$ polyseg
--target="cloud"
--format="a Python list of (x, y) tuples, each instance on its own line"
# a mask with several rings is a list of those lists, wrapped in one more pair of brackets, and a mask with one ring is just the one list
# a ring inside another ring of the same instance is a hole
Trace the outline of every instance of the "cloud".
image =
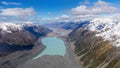
[[(44, 19), (44, 21), (51, 22), (78, 22), (82, 21), (91, 20), (98, 17), (102, 16), (106, 15), (105, 16), (109, 15), (113, 15), (114, 14), (119, 15), (117, 14), (115, 13), (119, 13), (119, 9), (112, 4), (110, 3), (105, 2), (101, 0), (98, 0), (98, 2), (94, 3), (91, 5), (91, 3), (88, 7), (89, 1), (90, 0), (85, 0), (85, 2), (83, 4), (71, 9), (70, 10), (71, 14), (69, 14), (70, 16), (64, 14), (59, 17), (53, 18), (55, 19), (48, 20)], [(119, 16), (117, 18), (120, 18)], [(113, 17), (115, 18), (117, 17)]]
[[(36, 13), (34, 9), (30, 7), (31, 8), (6, 8), (8, 9), (1, 8), (0, 11), (0, 22), (10, 22), (21, 23), (25, 21), (33, 21), (33, 22), (37, 21), (35, 15), (36, 17)], [(34, 19), (33, 20), (33, 18), (34, 18)]]
[(11, 2), (1, 1), (2, 4), (7, 5), (21, 5), (21, 3), (13, 2)]
[(117, 8), (110, 5), (109, 3), (99, 0), (99, 1), (92, 6), (81, 5), (71, 9), (72, 14), (75, 15), (86, 15), (91, 14), (89, 15), (93, 14), (91, 15), (95, 14), (93, 15), (102, 14), (109, 14), (117, 12)]
[(1, 9), (0, 11), (1, 11), (0, 15), (5, 16), (14, 16), (18, 17), (21, 16), (19, 17), (26, 16), (32, 16), (35, 12), (36, 11), (32, 8), (8, 8), (6, 9)]
[(69, 16), (64, 14), (61, 16), (61, 19), (69, 19)]
[(68, 15), (64, 14), (63, 13), (60, 17), (56, 17), (51, 19), (43, 19), (40, 21), (49, 23), (58, 22), (69, 22), (70, 21), (70, 17)]
[(94, 4), (90, 6), (90, 4), (88, 7), (87, 2), (90, 2), (87, 0), (85, 0), (86, 4), (83, 4), (71, 9), (70, 11), (72, 15), (72, 18), (69, 19), (76, 22), (80, 21), (89, 20), (90, 20), (100, 16), (101, 15), (107, 15), (114, 14), (119, 12), (118, 8), (113, 6), (113, 4), (105, 2), (101, 0), (97, 0), (99, 1), (95, 3), (92, 3)]

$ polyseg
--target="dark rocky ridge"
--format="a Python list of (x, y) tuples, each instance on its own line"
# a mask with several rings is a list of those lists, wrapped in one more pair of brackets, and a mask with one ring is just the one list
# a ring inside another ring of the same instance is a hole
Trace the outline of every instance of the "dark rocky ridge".
[(120, 66), (120, 53), (119, 55), (120, 48), (118, 47), (113, 46), (113, 44), (108, 41), (104, 41), (102, 37), (95, 37), (95, 34), (97, 33), (89, 31), (84, 29), (85, 26), (81, 28), (78, 28), (69, 34), (70, 40), (75, 42), (75, 52), (79, 57), (81, 63), (82, 61), (83, 66), (87, 68), (97, 68), (95, 67), (102, 68), (119, 68)]

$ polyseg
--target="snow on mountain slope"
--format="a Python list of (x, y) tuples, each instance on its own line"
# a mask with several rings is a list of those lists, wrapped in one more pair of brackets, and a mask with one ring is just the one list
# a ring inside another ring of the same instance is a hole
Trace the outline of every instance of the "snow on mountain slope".
[(26, 26), (31, 26), (35, 25), (31, 22), (25, 22), (24, 24), (20, 24), (8, 22), (6, 23), (7, 22), (4, 22), (0, 23), (0, 29), (3, 31), (9, 33), (13, 33), (10, 31), (14, 31), (19, 30), (17, 31), (24, 30), (22, 29)]
[(32, 22), (28, 21), (24, 23), (23, 26), (33, 26), (34, 24)]
[(113, 17), (108, 17), (106, 18), (96, 18), (92, 20), (91, 21), (91, 22), (85, 29), (92, 31), (95, 31), (96, 33), (95, 37), (96, 36), (100, 36), (103, 37), (104, 40), (108, 40), (113, 43), (114, 46), (119, 46), (120, 48), (120, 21), (116, 19), (113, 19)]
[(11, 23), (0, 23), (0, 29), (5, 30), (3, 31), (8, 31), (8, 32), (12, 30), (22, 30), (22, 25)]

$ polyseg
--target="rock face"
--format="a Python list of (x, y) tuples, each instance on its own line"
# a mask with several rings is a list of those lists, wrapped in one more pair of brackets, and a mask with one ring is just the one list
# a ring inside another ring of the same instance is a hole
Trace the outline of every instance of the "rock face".
[(74, 42), (75, 44), (75, 52), (79, 57), (81, 63), (82, 61), (83, 66), (87, 68), (97, 68), (95, 67), (102, 68), (119, 68), (120, 66), (120, 46), (119, 48), (120, 43), (116, 40), (119, 40), (119, 27), (118, 27), (120, 22), (115, 20), (107, 19), (103, 20), (105, 19), (95, 19), (91, 21), (90, 22), (90, 23), (86, 25), (83, 25), (83, 27), (78, 28), (69, 34), (70, 40)]

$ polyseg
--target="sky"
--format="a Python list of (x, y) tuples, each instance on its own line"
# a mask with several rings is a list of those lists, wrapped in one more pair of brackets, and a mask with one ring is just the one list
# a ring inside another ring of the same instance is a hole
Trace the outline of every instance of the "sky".
[(119, 11), (120, 5), (119, 7), (120, 1), (118, 0), (0, 0), (0, 18), (1, 18), (0, 22), (9, 21), (24, 21), (28, 20), (33, 21), (39, 20), (40, 21), (46, 20), (46, 21), (51, 19), (58, 20), (66, 20), (70, 19), (70, 17), (75, 19), (78, 18), (82, 18), (80, 17), (84, 18), (89, 17), (89, 18), (94, 17), (99, 15), (103, 16), (101, 15), (114, 14), (119, 13)]

